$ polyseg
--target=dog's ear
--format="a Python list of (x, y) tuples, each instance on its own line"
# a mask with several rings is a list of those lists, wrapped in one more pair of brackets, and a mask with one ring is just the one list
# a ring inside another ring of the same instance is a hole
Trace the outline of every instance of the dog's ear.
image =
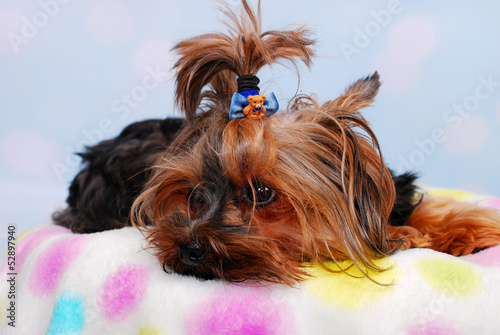
[(378, 92), (379, 88), (381, 84), (379, 74), (376, 72), (369, 76), (368, 76), (357, 81), (349, 87), (348, 87), (343, 95), (332, 101), (329, 101), (324, 104), (322, 109), (332, 110), (333, 109), (341, 109), (346, 111), (353, 112), (370, 105), (373, 101)]
[[(387, 236), (387, 225), (389, 216), (395, 200), (395, 190), (391, 175), (384, 163), (377, 138), (367, 122), (359, 112), (360, 109), (369, 106), (374, 99), (380, 86), (379, 76), (376, 72), (370, 76), (360, 79), (346, 89), (345, 94), (336, 99), (325, 103), (319, 109), (321, 113), (314, 113), (317, 105), (314, 99), (302, 100), (306, 107), (303, 114), (310, 115), (321, 126), (327, 138), (322, 139), (316, 143), (329, 147), (320, 161), (324, 161), (332, 180), (336, 181), (332, 187), (336, 213), (326, 222), (331, 222), (332, 229), (337, 229), (338, 217), (342, 221), (337, 232), (344, 244), (347, 256), (368, 269), (377, 270), (377, 266), (371, 260), (388, 254), (392, 251)], [(294, 102), (296, 106), (300, 106), (301, 100)]]

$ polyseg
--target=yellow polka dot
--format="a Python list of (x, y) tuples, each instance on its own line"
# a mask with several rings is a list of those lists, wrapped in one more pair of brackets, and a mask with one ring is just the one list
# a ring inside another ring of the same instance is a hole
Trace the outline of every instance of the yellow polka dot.
[(474, 195), (468, 192), (463, 191), (459, 190), (439, 189), (428, 190), (427, 193), (428, 195), (434, 197), (447, 197), (452, 198), (459, 201), (463, 201), (472, 198)]
[[(400, 275), (400, 272), (393, 261), (387, 258), (373, 261), (376, 265), (386, 270), (382, 272), (376, 272), (368, 271), (368, 274), (372, 280), (363, 275), (361, 271), (350, 261), (343, 261), (339, 262), (340, 267), (346, 269), (347, 274), (343, 272), (332, 273), (317, 265), (311, 267), (308, 271), (315, 277), (306, 281), (305, 285), (309, 292), (315, 296), (322, 302), (326, 304), (333, 304), (348, 309), (358, 309), (367, 306), (381, 298), (381, 296), (392, 292), (394, 288), (393, 284)], [(336, 271), (340, 269), (333, 263), (327, 263), (328, 268)]]
[(439, 257), (420, 259), (415, 265), (427, 283), (436, 290), (452, 294), (458, 296), (473, 296), (481, 293), (482, 287), (482, 274), (472, 265), (459, 260)]
[(17, 234), (16, 243), (18, 242), (31, 233), (39, 229), (43, 228), (43, 226), (34, 226), (22, 232), (18, 235)]
[(160, 335), (164, 333), (160, 329), (148, 324), (148, 325), (145, 326), (141, 328), (138, 334), (139, 335)]
[[(41, 228), (39, 227), (41, 226), (34, 226), (22, 232), (18, 235), (16, 237), (14, 241), (15, 245), (16, 245), (25, 237), (31, 233)], [(8, 251), (8, 250), (9, 249), (5, 250), (2, 256), (3, 259), (5, 259), (7, 255)], [(16, 231), (17, 233), (17, 230)]]

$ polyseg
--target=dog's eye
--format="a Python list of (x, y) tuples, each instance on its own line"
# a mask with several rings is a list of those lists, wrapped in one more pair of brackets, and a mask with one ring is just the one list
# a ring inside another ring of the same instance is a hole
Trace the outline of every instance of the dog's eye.
[(191, 206), (192, 209), (200, 210), (201, 209), (206, 205), (206, 201), (204, 195), (201, 190), (197, 189), (192, 189), (194, 190), (191, 190), (188, 196), (189, 202)]
[[(248, 186), (246, 198), (248, 202), (252, 204), (254, 203), (258, 206), (264, 206), (269, 204), (274, 201), (276, 196), (276, 192), (261, 182), (256, 181), (252, 183), (252, 186)], [(253, 191), (251, 190), (253, 186)]]

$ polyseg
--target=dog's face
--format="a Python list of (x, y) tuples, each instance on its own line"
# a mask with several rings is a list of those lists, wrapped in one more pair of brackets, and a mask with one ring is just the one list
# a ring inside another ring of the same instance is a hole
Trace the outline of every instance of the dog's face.
[(134, 204), (134, 218), (139, 224), (149, 225), (148, 238), (165, 270), (207, 279), (218, 278), (236, 282), (251, 279), (286, 283), (291, 285), (304, 277), (303, 262), (322, 262), (328, 260), (351, 259), (365, 269), (375, 267), (370, 259), (386, 254), (390, 249), (385, 226), (394, 202), (394, 190), (391, 177), (380, 156), (377, 143), (366, 123), (357, 111), (371, 102), (379, 87), (378, 74), (356, 82), (343, 96), (320, 107), (309, 100), (297, 99), (287, 112), (257, 120), (246, 118), (228, 121), (227, 111), (213, 110), (200, 117), (194, 128), (188, 126), (180, 136), (178, 142), (157, 165), (145, 191)]

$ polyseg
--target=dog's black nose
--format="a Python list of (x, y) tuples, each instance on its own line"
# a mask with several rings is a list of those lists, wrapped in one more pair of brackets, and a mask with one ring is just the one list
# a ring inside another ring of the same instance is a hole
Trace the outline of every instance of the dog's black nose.
[(197, 243), (188, 243), (182, 242), (178, 244), (178, 249), (181, 260), (184, 264), (191, 266), (197, 266), (201, 264), (205, 257), (207, 253), (206, 249), (201, 246)]

